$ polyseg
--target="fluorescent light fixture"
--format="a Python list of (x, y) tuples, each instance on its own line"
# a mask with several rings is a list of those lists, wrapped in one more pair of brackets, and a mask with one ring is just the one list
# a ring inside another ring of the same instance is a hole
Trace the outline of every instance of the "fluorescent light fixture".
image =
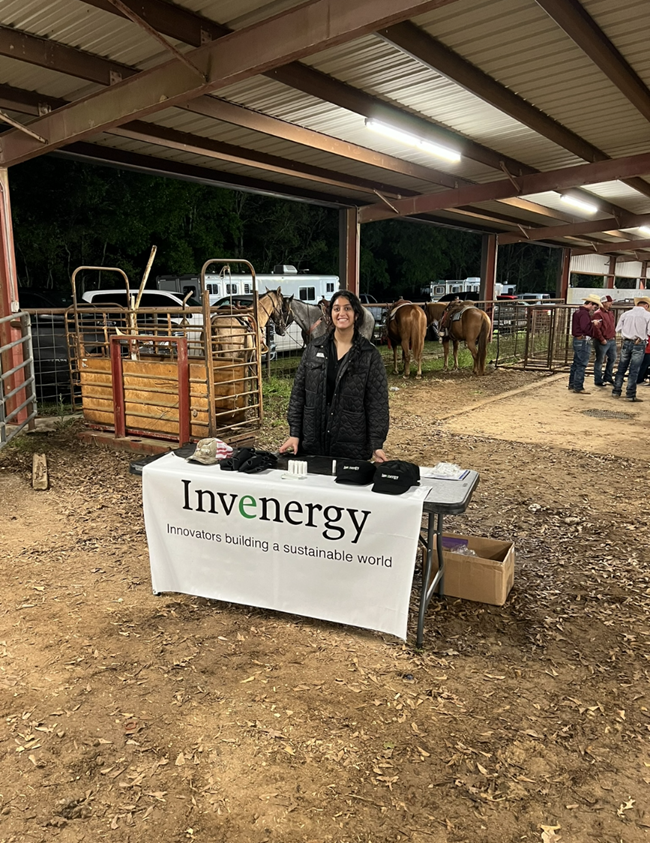
[(642, 226), (638, 228), (639, 233), (647, 237), (650, 237), (650, 227), (646, 226)]
[(588, 214), (595, 214), (599, 209), (596, 204), (570, 194), (562, 194), (560, 198), (565, 203)]
[(394, 127), (376, 120), (369, 118), (365, 120), (365, 126), (369, 129), (385, 136), (449, 161), (453, 163), (457, 163), (461, 161), (461, 155), (454, 150), (439, 144), (419, 138), (416, 136), (398, 129)]

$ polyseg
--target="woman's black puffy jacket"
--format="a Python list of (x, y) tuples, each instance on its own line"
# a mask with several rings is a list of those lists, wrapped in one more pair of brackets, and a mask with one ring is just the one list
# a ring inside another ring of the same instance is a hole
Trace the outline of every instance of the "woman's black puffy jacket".
[(331, 405), (328, 413), (326, 399), (328, 355), (336, 352), (328, 335), (311, 342), (305, 349), (293, 386), (288, 413), (290, 435), (300, 439), (300, 452), (338, 457), (369, 459), (374, 450), (381, 449), (388, 433), (389, 423), (388, 396), (386, 371), (378, 350), (365, 338), (356, 336), (348, 354), (340, 365)]

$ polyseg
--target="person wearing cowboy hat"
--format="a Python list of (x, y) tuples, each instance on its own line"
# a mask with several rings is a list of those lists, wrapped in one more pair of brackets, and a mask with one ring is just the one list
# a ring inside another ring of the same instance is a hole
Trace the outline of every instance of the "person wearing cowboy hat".
[(637, 381), (638, 373), (644, 358), (646, 345), (650, 336), (650, 297), (645, 296), (634, 299), (635, 306), (621, 316), (616, 327), (616, 332), (621, 334), (622, 340), (621, 353), (612, 391), (612, 395), (617, 398), (621, 396), (624, 376), (628, 373), (626, 392), (627, 400), (637, 402), (643, 400), (636, 397)]
[[(604, 295), (600, 301), (600, 306), (593, 316), (593, 340), (595, 352), (594, 373), (594, 382), (596, 387), (604, 387), (606, 383), (614, 385), (613, 370), (617, 355), (615, 333), (615, 315), (612, 309), (614, 299), (609, 295)], [(604, 361), (606, 361), (604, 375), (602, 369)]]
[(574, 313), (572, 319), (572, 331), (574, 356), (570, 372), (568, 388), (578, 394), (589, 394), (584, 388), (585, 371), (590, 359), (593, 331), (593, 312), (600, 307), (601, 301), (597, 295), (591, 294), (583, 298), (583, 303)]

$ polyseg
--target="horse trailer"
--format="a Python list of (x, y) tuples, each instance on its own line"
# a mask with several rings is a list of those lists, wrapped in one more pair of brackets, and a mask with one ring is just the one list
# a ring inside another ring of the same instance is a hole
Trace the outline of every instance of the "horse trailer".
[[(267, 289), (276, 290), (279, 286), (284, 297), (292, 296), (308, 304), (317, 304), (323, 299), (329, 300), (340, 287), (339, 277), (335, 275), (321, 275), (305, 273), (299, 273), (295, 266), (288, 265), (276, 265), (272, 273), (255, 275), (258, 293), (263, 294)], [(206, 287), (209, 293), (211, 306), (227, 297), (253, 294), (253, 283), (251, 274), (232, 274), (223, 272), (219, 274), (206, 274)], [(178, 294), (188, 294), (191, 290), (196, 297), (200, 297), (200, 279), (198, 275), (163, 275), (157, 277), (156, 284), (159, 290), (164, 290)], [(276, 352), (286, 352), (303, 349), (302, 333), (296, 324), (288, 326), (286, 336), (275, 335)]]

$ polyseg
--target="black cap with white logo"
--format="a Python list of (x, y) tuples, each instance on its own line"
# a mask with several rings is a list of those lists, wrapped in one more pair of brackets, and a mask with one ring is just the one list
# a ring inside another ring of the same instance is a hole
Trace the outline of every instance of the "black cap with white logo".
[(341, 483), (357, 485), (369, 485), (375, 476), (376, 466), (369, 462), (364, 460), (344, 459), (337, 459), (336, 483)]
[(372, 491), (381, 493), (394, 495), (401, 494), (413, 486), (419, 484), (420, 474), (419, 467), (415, 464), (406, 461), (394, 460), (380, 464), (377, 468), (373, 487)]

